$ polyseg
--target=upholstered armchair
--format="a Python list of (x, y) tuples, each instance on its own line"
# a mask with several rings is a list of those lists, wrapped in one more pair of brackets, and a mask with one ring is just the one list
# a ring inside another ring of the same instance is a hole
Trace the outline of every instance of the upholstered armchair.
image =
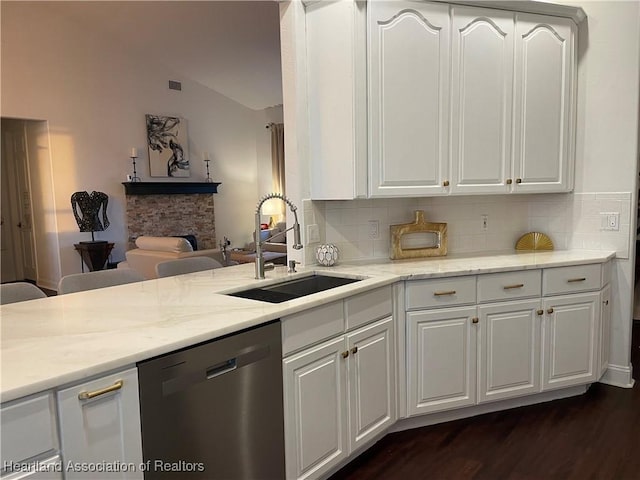
[[(118, 268), (131, 268), (139, 272), (147, 279), (157, 278), (156, 267), (158, 263), (170, 260), (193, 257), (204, 256), (209, 257), (217, 261), (224, 267), (225, 263), (221, 250), (215, 249), (198, 250), (194, 251), (191, 245), (185, 238), (177, 237), (161, 237), (141, 236), (137, 238), (135, 243), (137, 248), (126, 252), (126, 262), (122, 262), (118, 264)], [(225, 265), (236, 264), (236, 262), (229, 262)]]

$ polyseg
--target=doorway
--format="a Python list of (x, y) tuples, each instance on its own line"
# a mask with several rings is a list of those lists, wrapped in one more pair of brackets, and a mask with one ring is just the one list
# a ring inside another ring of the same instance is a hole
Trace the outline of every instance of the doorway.
[(27, 138), (25, 120), (2, 119), (1, 127), (2, 160), (1, 164), (2, 190), (2, 217), (0, 223), (1, 238), (0, 243), (2, 265), (1, 270), (1, 282), (27, 280), (36, 281), (37, 273), (33, 219), (32, 201), (27, 150)]
[(60, 275), (60, 265), (51, 164), (48, 125), (46, 121), (8, 118), (0, 119), (1, 188), (0, 253), (0, 282), (28, 280), (49, 289), (54, 288)]

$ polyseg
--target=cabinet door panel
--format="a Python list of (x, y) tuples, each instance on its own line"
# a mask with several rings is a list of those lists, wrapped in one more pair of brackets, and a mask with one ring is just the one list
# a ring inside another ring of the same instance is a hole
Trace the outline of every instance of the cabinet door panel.
[(573, 152), (572, 118), (573, 90), (573, 22), (568, 19), (552, 18), (526, 14), (516, 14), (515, 118), (514, 175), (522, 181), (515, 184), (514, 191), (566, 191), (572, 188), (569, 176)]
[(545, 317), (543, 340), (543, 382), (542, 389), (547, 390), (596, 381), (598, 351), (597, 348), (599, 336), (600, 292), (595, 293), (568, 295), (544, 300)]
[(398, 195), (435, 194), (444, 192), (442, 185), (448, 158), (449, 34), (449, 6), (403, 1), (402, 8), (391, 2), (369, 2), (370, 88), (370, 134), (371, 196)]
[(601, 297), (601, 309), (602, 307), (601, 320), (600, 351), (599, 356), (599, 369), (598, 378), (602, 377), (607, 370), (610, 356), (611, 320), (611, 288), (609, 284), (602, 290)]
[(350, 453), (367, 441), (393, 424), (396, 417), (396, 409), (395, 400), (396, 396), (394, 350), (393, 319), (390, 317), (381, 321), (360, 329), (347, 336), (348, 347), (350, 352), (349, 361), (349, 382), (351, 419), (350, 448)]
[(341, 461), (347, 454), (347, 433), (344, 415), (347, 400), (346, 383), (346, 363), (340, 353), (345, 350), (344, 337), (338, 338), (283, 360), (284, 375), (285, 442), (287, 478), (303, 478), (320, 475)]
[(511, 113), (513, 82), (513, 67), (514, 25), (513, 14), (491, 10), (453, 7), (452, 78), (453, 95), (452, 166), (453, 191), (470, 193), (479, 192), (507, 192), (508, 187), (506, 183), (511, 153)]
[(541, 307), (539, 299), (527, 301), (511, 302), (479, 307), (480, 328), (479, 333), (479, 387), (478, 398), (479, 402), (491, 401), (534, 393), (540, 390), (540, 329), (541, 319), (537, 312)]
[(408, 410), (410, 414), (414, 415), (474, 404), (476, 397), (476, 329), (471, 320), (476, 311), (476, 307), (469, 307), (407, 313), (408, 345), (408, 365), (409, 401)]
[[(63, 458), (64, 462), (83, 463), (119, 462), (123, 464), (132, 463), (137, 466), (142, 462), (142, 447), (141, 440), (137, 369), (133, 368), (121, 373), (108, 376), (60, 391), (58, 397)], [(86, 400), (79, 400), (78, 394), (100, 389), (113, 385), (120, 380), (124, 383), (121, 389)], [(102, 478), (135, 479), (142, 479), (143, 475), (140, 469), (133, 471), (110, 474), (104, 473)], [(68, 479), (85, 479), (88, 473), (67, 471), (64, 476)]]

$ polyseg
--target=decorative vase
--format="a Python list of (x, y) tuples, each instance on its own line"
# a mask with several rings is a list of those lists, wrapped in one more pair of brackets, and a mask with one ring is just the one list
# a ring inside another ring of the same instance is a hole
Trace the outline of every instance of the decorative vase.
[(338, 259), (339, 255), (339, 251), (338, 247), (332, 244), (324, 244), (317, 247), (316, 252), (316, 258), (319, 264), (325, 266), (331, 266), (335, 265)]

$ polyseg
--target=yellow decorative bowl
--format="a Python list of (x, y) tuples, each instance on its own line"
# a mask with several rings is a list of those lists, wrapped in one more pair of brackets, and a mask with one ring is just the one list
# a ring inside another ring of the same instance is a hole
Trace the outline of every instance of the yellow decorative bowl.
[(539, 232), (529, 232), (520, 237), (515, 245), (515, 249), (519, 251), (555, 250), (552, 240), (546, 234)]

